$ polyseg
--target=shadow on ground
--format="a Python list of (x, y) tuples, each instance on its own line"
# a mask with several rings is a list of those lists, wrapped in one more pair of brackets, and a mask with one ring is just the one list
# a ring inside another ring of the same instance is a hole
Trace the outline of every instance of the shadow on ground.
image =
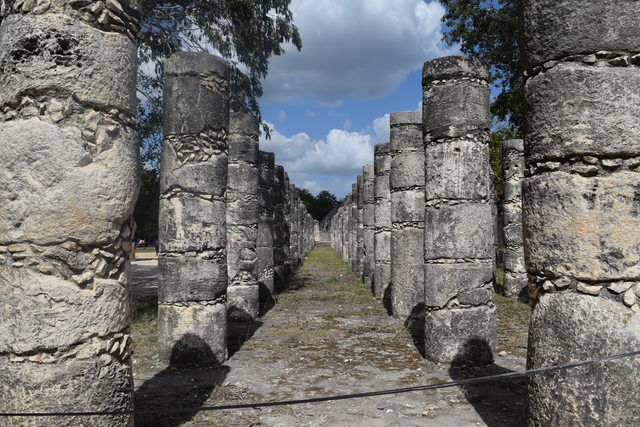
[[(176, 427), (191, 420), (200, 408), (208, 399), (215, 387), (220, 386), (229, 372), (229, 368), (225, 366), (211, 366), (215, 360), (214, 354), (210, 347), (200, 338), (187, 333), (173, 348), (169, 367), (161, 371), (145, 382), (136, 390), (134, 397), (134, 404), (136, 411), (177, 409), (182, 408), (192, 408), (193, 410), (174, 412), (143, 413), (135, 415), (135, 425), (150, 427), (154, 426), (171, 427)], [(198, 366), (194, 368), (183, 368), (189, 366)]]
[[(516, 427), (525, 426), (526, 378), (489, 382), (467, 385), (461, 387), (468, 401), (488, 427)], [(454, 359), (449, 369), (449, 374), (453, 380), (460, 380), (509, 373), (514, 372), (494, 363), (485, 365), (473, 366), (481, 360), (487, 360), (487, 352), (491, 354), (491, 348), (485, 340), (473, 339), (466, 343), (463, 349)]]
[(236, 352), (240, 350), (245, 343), (250, 340), (258, 329), (262, 326), (264, 322), (255, 320), (253, 321), (244, 321), (242, 322), (229, 320), (227, 324), (227, 346), (229, 358), (233, 356)]
[(425, 346), (425, 306), (423, 302), (413, 307), (411, 314), (404, 320), (404, 326), (411, 335), (413, 343), (424, 359), (426, 357), (424, 345)]

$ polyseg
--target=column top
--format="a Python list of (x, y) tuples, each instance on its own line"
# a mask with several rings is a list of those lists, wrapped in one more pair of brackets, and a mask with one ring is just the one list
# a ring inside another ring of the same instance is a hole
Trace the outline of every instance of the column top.
[(228, 63), (223, 59), (217, 56), (201, 52), (194, 52), (178, 51), (173, 54), (165, 61), (164, 70), (166, 75), (195, 74), (203, 74), (207, 75), (214, 74), (225, 76), (229, 73), (230, 68)]
[(425, 62), (423, 66), (423, 86), (437, 80), (446, 80), (468, 78), (488, 80), (489, 76), (488, 70), (484, 63), (480, 59), (464, 56), (449, 56), (438, 58)]
[(374, 147), (374, 156), (376, 157), (381, 156), (385, 156), (389, 154), (389, 144), (387, 141), (386, 143), (376, 144)]
[(390, 114), (390, 126), (401, 125), (422, 124), (422, 113), (419, 111), (404, 111), (400, 112), (394, 112)]

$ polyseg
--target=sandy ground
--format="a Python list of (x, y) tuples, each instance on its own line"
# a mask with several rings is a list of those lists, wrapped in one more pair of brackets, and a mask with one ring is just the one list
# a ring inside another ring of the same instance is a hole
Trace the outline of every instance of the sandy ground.
[[(412, 333), (387, 314), (384, 308), (329, 247), (319, 246), (313, 251), (295, 277), (265, 310), (264, 316), (252, 324), (231, 324), (229, 335), (229, 360), (219, 368), (185, 370), (161, 369), (154, 358), (153, 320), (133, 329), (136, 409), (214, 406), (222, 404), (285, 400), (373, 391), (447, 382), (456, 379), (524, 370), (525, 359), (516, 357), (497, 357), (495, 364), (480, 368), (467, 368), (432, 364), (424, 360), (419, 351), (421, 338), (419, 333)], [(458, 387), (393, 395), (290, 406), (209, 412), (201, 411), (175, 415), (145, 415), (136, 417), (137, 426), (235, 426), (263, 425), (268, 426), (515, 426), (524, 425), (525, 383), (519, 381), (507, 383), (492, 383), (463, 388)], [(152, 253), (133, 261), (134, 295), (137, 300), (152, 299), (157, 291), (157, 261)]]

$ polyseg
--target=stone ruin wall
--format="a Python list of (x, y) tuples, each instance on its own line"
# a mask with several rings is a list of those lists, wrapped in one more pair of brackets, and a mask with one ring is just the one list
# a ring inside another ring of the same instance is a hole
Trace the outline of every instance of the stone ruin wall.
[[(522, 5), (523, 51), (526, 70), (525, 96), (528, 110), (525, 143), (526, 178), (523, 187), (524, 243), (531, 297), (535, 302), (529, 335), (528, 367), (533, 368), (595, 358), (638, 350), (640, 346), (640, 204), (640, 32), (636, 23), (640, 10), (640, 2), (618, 0), (603, 2), (528, 0)], [(528, 421), (529, 426), (561, 425), (635, 425), (640, 418), (640, 380), (637, 356), (592, 367), (532, 377), (529, 384)]]
[[(0, 406), (6, 411), (76, 411), (131, 410), (133, 405), (129, 325), (131, 315), (129, 298), (131, 237), (135, 231), (131, 217), (137, 195), (138, 149), (136, 127), (136, 39), (140, 25), (137, 2), (125, 1), (87, 5), (65, 0), (2, 2), (0, 33), (0, 373)], [(131, 415), (95, 418), (93, 425), (129, 425)], [(58, 425), (78, 425), (85, 420), (77, 417), (51, 418), (46, 422)], [(23, 419), (3, 418), (4, 425), (22, 425)]]

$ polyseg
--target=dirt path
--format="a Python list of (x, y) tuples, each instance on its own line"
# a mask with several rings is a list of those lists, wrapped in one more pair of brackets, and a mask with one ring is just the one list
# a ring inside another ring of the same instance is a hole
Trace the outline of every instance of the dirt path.
[[(160, 370), (157, 366), (154, 317), (152, 312), (139, 314), (134, 326), (134, 366), (136, 389), (136, 409), (159, 407), (196, 407), (235, 403), (295, 399), (389, 389), (444, 382), (456, 379), (524, 369), (524, 358), (498, 357), (495, 365), (477, 369), (454, 368), (430, 364), (422, 358), (414, 341), (418, 340), (387, 314), (383, 307), (328, 246), (319, 246), (314, 249), (287, 288), (275, 297), (277, 303), (256, 323), (249, 325), (231, 324), (229, 342), (230, 359), (221, 368), (184, 371)], [(510, 384), (491, 384), (463, 389), (454, 388), (331, 402), (258, 409), (192, 413), (175, 416), (141, 416), (136, 419), (136, 425), (186, 425), (209, 426), (255, 425), (276, 426), (302, 425), (353, 426), (463, 426), (471, 425), (514, 426), (523, 425), (525, 383), (518, 382)], [(499, 342), (512, 342), (515, 329), (522, 335), (522, 325), (514, 324), (513, 319), (505, 319), (507, 333)]]

